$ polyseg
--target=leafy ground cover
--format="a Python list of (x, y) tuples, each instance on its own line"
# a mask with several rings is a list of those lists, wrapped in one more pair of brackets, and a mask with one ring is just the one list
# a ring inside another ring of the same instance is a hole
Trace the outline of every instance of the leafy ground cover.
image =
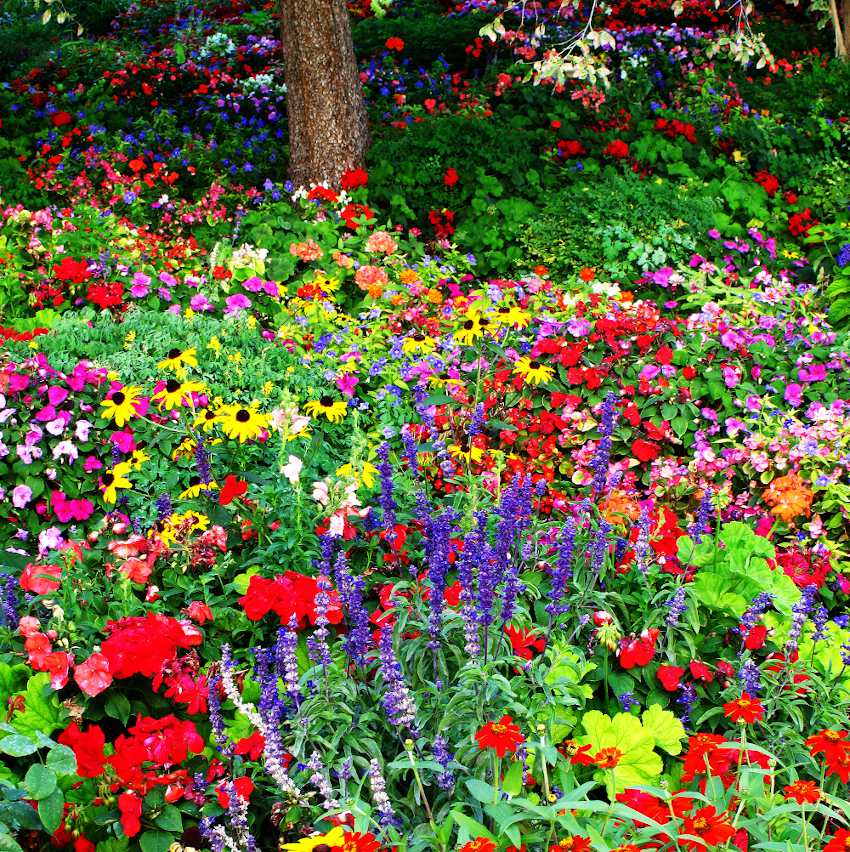
[(89, 34), (81, 40), (17, 13), (1, 21), (0, 154), (0, 492), (3, 599), (0, 614), (0, 848), (99, 850), (549, 850), (846, 850), (850, 841), (850, 631), (848, 318), (850, 314), (850, 68), (827, 58), (817, 31), (791, 6), (757, 22), (777, 55), (768, 68), (740, 67), (713, 51), (725, 26), (713, 3), (692, 2), (674, 23), (660, 2), (611, 3), (608, 86), (523, 84), (528, 63), (547, 49), (513, 29), (494, 43), (479, 34), (498, 10), (492, 3), (401, 3), (379, 18), (352, 4), (355, 39), (372, 122), (372, 161), (335, 188), (286, 186), (286, 106), (272, 6), (214, 3), (84, 7)]

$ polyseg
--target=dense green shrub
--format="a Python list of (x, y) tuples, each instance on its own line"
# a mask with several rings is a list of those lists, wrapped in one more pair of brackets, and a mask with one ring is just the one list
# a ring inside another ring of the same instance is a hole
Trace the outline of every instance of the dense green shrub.
[(607, 274), (622, 281), (629, 281), (635, 270), (643, 271), (686, 261), (699, 247), (702, 234), (712, 227), (717, 206), (712, 198), (665, 181), (642, 180), (632, 174), (622, 175), (608, 170), (601, 179), (564, 189), (549, 199), (540, 212), (523, 230), (520, 238), (526, 265), (545, 264), (556, 278), (572, 275), (583, 266), (602, 266)]

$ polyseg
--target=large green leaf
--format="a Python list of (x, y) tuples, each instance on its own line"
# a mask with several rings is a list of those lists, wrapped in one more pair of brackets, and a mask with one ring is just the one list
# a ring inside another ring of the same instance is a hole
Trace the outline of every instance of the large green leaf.
[(681, 741), (685, 736), (685, 728), (672, 712), (662, 709), (659, 705), (653, 704), (642, 714), (641, 719), (644, 729), (652, 735), (655, 741), (655, 745), (673, 756), (681, 752)]
[(67, 714), (49, 683), (49, 674), (44, 671), (35, 675), (29, 679), (24, 696), (25, 704), (24, 710), (14, 714), (12, 721), (13, 726), (23, 734), (33, 734), (39, 731), (48, 735), (58, 728), (62, 727)]

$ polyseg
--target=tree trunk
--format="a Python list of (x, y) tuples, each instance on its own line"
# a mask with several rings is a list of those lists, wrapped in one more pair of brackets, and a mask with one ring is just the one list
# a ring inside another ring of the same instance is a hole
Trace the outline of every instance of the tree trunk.
[(848, 15), (848, 6), (850, 6), (850, 0), (842, 0), (842, 13), (838, 13), (837, 0), (829, 0), (828, 5), (834, 31), (835, 39), (835, 53), (837, 57), (846, 59), (848, 51), (846, 40), (850, 35), (842, 25), (847, 23)]
[(365, 106), (354, 51), (348, 14), (345, 0), (281, 0), (281, 28), (284, 58), (290, 152), (289, 176), (296, 188), (323, 181), (337, 187), (344, 171), (363, 166), (369, 140)]
[(845, 48), (844, 56), (847, 58), (847, 54), (850, 53), (850, 0), (842, 0), (842, 11), (843, 33), (844, 48)]

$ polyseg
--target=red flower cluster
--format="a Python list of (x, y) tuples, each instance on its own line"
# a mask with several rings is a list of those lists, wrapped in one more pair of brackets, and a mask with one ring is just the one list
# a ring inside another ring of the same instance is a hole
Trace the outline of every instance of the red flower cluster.
[(778, 178), (765, 170), (759, 170), (755, 176), (755, 182), (763, 187), (767, 193), (772, 199), (779, 188), (779, 183)]
[(512, 716), (505, 715), (497, 722), (487, 722), (475, 735), (481, 750), (493, 748), (499, 758), (503, 758), (507, 752), (515, 752), (518, 746), (526, 741), (519, 728), (513, 721)]
[(661, 132), (670, 139), (675, 139), (680, 136), (684, 137), (688, 142), (696, 144), (696, 133), (694, 125), (677, 119), (658, 118), (655, 122), (654, 127), (655, 130)]
[[(293, 571), (288, 571), (270, 580), (254, 574), (250, 579), (246, 594), (238, 600), (249, 619), (256, 622), (272, 611), (278, 615), (282, 624), (288, 624), (293, 616), (301, 629), (316, 621), (315, 598), (319, 591), (316, 579)], [(337, 592), (332, 590), (329, 594), (330, 602), (327, 617), (331, 624), (338, 624), (343, 619)]]
[(826, 765), (826, 775), (837, 775), (844, 784), (850, 783), (850, 742), (847, 731), (822, 730), (817, 734), (810, 737), (805, 741), (812, 757), (823, 754)]

